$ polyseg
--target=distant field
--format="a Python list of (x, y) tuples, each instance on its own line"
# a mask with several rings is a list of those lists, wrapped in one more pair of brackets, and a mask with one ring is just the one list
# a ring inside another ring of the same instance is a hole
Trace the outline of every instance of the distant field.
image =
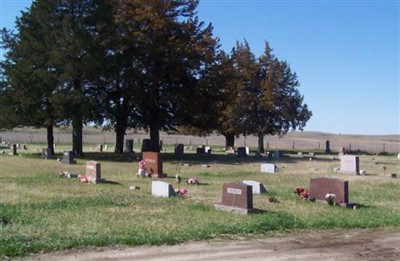
[[(314, 132), (291, 132), (282, 137), (274, 136), (266, 136), (264, 140), (265, 148), (272, 150), (277, 149), (286, 150), (325, 151), (325, 141), (330, 140), (330, 147), (333, 152), (337, 152), (341, 146), (356, 151), (375, 153), (387, 152), (390, 153), (400, 153), (400, 135), (383, 135), (379, 136), (367, 135), (347, 135), (333, 134)], [(5, 141), (12, 143), (30, 144), (31, 143), (46, 143), (46, 134), (45, 129), (20, 128), (12, 131), (6, 131), (0, 132), (0, 137)], [(223, 146), (225, 141), (223, 136), (219, 135), (211, 135), (205, 138), (181, 135), (169, 135), (165, 133), (161, 133), (161, 138), (164, 144), (184, 143), (186, 146), (211, 145)], [(94, 146), (97, 144), (108, 144), (109, 147), (113, 147), (115, 142), (115, 134), (112, 132), (104, 132), (98, 129), (92, 128), (85, 128), (83, 139), (85, 144)], [(55, 144), (69, 145), (72, 141), (72, 136), (70, 127), (65, 129), (55, 129)], [(246, 146), (253, 148), (257, 148), (257, 138), (252, 136), (236, 138), (235, 147)], [(142, 132), (127, 131), (125, 139), (133, 139), (137, 147), (139, 141), (150, 136)]]

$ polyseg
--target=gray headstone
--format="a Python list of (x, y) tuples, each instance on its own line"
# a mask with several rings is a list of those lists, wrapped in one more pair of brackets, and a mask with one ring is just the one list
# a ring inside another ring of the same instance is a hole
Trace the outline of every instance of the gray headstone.
[(263, 164), (261, 164), (261, 172), (264, 173), (276, 173), (277, 168), (275, 164), (265, 163)]
[(281, 152), (279, 151), (274, 151), (272, 154), (272, 158), (274, 159), (278, 159), (277, 160), (281, 158)]
[(12, 150), (12, 155), (17, 155), (18, 154), (17, 151), (17, 146), (18, 148), (17, 144), (13, 144), (11, 148)]
[(125, 152), (130, 153), (134, 152), (133, 151), (133, 147), (134, 143), (133, 139), (127, 139), (125, 142)]
[(340, 172), (347, 173), (359, 174), (359, 158), (358, 156), (350, 155), (341, 155), (340, 160), (341, 165), (340, 166)]
[(250, 180), (245, 180), (241, 183), (243, 183), (247, 185), (252, 186), (252, 190), (253, 194), (259, 194), (266, 193), (267, 191), (265, 187), (262, 183), (256, 181)]
[(177, 144), (175, 148), (175, 156), (180, 157), (182, 157), (184, 154), (184, 145), (182, 144)]
[(162, 197), (172, 197), (176, 196), (176, 194), (171, 184), (161, 181), (152, 181), (152, 185), (151, 190), (153, 196)]
[(74, 155), (73, 151), (64, 151), (63, 154), (61, 162), (67, 164), (74, 164)]
[(326, 144), (325, 153), (327, 154), (331, 153), (330, 145), (330, 141), (328, 140), (326, 140)]
[(52, 159), (53, 157), (53, 155), (51, 153), (51, 149), (49, 148), (42, 148), (42, 158), (45, 159)]

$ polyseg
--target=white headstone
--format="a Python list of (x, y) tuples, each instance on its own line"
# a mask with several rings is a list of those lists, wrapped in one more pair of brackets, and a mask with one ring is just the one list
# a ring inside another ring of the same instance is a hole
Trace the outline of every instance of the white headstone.
[(246, 153), (248, 155), (250, 155), (250, 148), (249, 147), (245, 147)]
[(276, 173), (277, 168), (275, 164), (265, 163), (263, 164), (261, 164), (261, 172), (264, 173)]
[(257, 194), (266, 193), (267, 191), (265, 187), (262, 183), (256, 181), (250, 180), (245, 180), (241, 183), (243, 183), (247, 185), (252, 186), (252, 190), (253, 194)]
[(400, 153), (398, 153), (398, 159), (400, 159)]
[(151, 190), (153, 196), (164, 197), (171, 197), (176, 196), (176, 194), (171, 184), (161, 181), (152, 181), (152, 185)]
[(348, 173), (359, 174), (359, 158), (358, 156), (350, 155), (343, 155), (341, 156), (340, 157), (341, 163), (340, 167), (340, 171), (344, 173)]

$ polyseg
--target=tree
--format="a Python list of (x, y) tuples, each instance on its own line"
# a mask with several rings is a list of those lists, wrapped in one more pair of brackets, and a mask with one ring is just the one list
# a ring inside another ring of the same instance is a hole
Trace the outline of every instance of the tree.
[(249, 132), (258, 136), (258, 148), (259, 152), (264, 152), (264, 135), (285, 135), (290, 129), (294, 130), (298, 129), (302, 130), (306, 123), (312, 115), (312, 112), (308, 110), (307, 104), (303, 104), (303, 96), (301, 96), (297, 88), (299, 85), (296, 74), (291, 72), (290, 67), (287, 62), (278, 60), (273, 54), (268, 42), (265, 45), (264, 54), (258, 59), (259, 69), (257, 73), (257, 87), (252, 94), (251, 99), (254, 101), (250, 109), (251, 120), (249, 123)]
[(193, 111), (187, 101), (195, 98), (200, 91), (198, 82), (203, 70), (207, 70), (207, 64), (212, 61), (215, 55), (216, 40), (212, 37), (212, 29), (210, 25), (204, 28), (204, 23), (198, 21), (195, 11), (199, 1), (160, 1), (156, 0), (144, 1), (125, 0), (120, 2), (118, 19), (120, 23), (131, 25), (130, 35), (136, 39), (140, 52), (136, 58), (135, 68), (140, 72), (137, 85), (138, 90), (135, 102), (140, 123), (150, 132), (150, 137), (155, 150), (159, 150), (159, 130), (175, 131), (179, 125), (189, 122), (187, 111)]

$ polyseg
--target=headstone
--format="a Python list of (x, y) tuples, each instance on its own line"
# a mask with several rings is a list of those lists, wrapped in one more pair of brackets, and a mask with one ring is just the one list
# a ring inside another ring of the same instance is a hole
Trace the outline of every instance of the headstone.
[(245, 181), (241, 182), (247, 185), (252, 186), (252, 190), (254, 196), (254, 194), (259, 194), (266, 193), (267, 191), (265, 187), (262, 183), (256, 181), (250, 180), (243, 180)]
[(326, 140), (326, 144), (325, 153), (327, 154), (331, 153), (330, 146), (330, 141), (328, 140)]
[(103, 145), (101, 143), (99, 146), (99, 152), (103, 152)]
[(274, 151), (272, 154), (272, 158), (278, 160), (281, 158), (281, 152), (279, 151)]
[(153, 196), (162, 197), (172, 197), (176, 196), (176, 194), (171, 184), (161, 181), (152, 181), (151, 192)]
[(133, 139), (127, 139), (125, 142), (125, 152), (130, 153), (134, 152), (133, 151), (133, 143), (134, 145)]
[(108, 147), (108, 145), (106, 143), (104, 146), (104, 151), (107, 151)]
[(11, 148), (12, 150), (11, 154), (12, 152), (12, 155), (17, 155), (18, 154), (17, 151), (17, 144), (13, 144)]
[(182, 157), (184, 154), (184, 145), (182, 144), (177, 144), (175, 148), (175, 156), (180, 157)]
[(327, 194), (335, 194), (334, 202), (335, 204), (344, 206), (351, 207), (355, 205), (354, 203), (349, 203), (349, 192), (348, 181), (333, 177), (321, 177), (317, 178), (310, 178), (310, 193), (309, 198), (312, 200), (316, 200), (322, 202), (326, 202), (326, 198), (325, 198)]
[(250, 155), (250, 148), (249, 147), (245, 147), (246, 153), (246, 155)]
[(163, 149), (163, 142), (160, 138), (159, 144), (159, 148), (161, 152)]
[(398, 153), (398, 159), (400, 159), (400, 153)]
[(358, 156), (350, 155), (342, 155), (340, 158), (340, 171), (344, 173), (349, 173), (358, 174), (359, 172), (359, 158)]
[(196, 150), (196, 153), (199, 154), (205, 154), (205, 146), (198, 146)]
[(277, 168), (275, 164), (265, 163), (263, 164), (261, 164), (261, 172), (264, 173), (275, 173), (277, 172)]
[(156, 152), (155, 146), (154, 145), (152, 141), (153, 140), (147, 139), (143, 139), (142, 144), (141, 151), (144, 152)]
[(101, 165), (99, 162), (93, 161), (87, 161), (86, 164), (86, 175), (88, 179), (91, 183), (99, 183), (104, 182), (104, 179), (101, 178)]
[(205, 153), (207, 154), (211, 154), (212, 151), (210, 146), (205, 146)]
[(243, 157), (247, 156), (246, 149), (245, 147), (238, 147), (237, 150), (237, 156), (239, 157)]
[(53, 157), (52, 152), (51, 154), (51, 149), (49, 148), (42, 148), (42, 158), (45, 159), (52, 159)]
[(346, 149), (344, 147), (340, 147), (339, 150), (339, 154), (338, 152), (339, 156), (341, 156), (346, 154)]
[(224, 183), (222, 189), (222, 197), (221, 204), (215, 204), (215, 207), (222, 210), (231, 211), (242, 213), (254, 213), (258, 211), (253, 208), (253, 197), (252, 186), (247, 185), (242, 183)]
[(74, 161), (74, 155), (73, 151), (64, 151), (63, 154), (61, 162), (67, 164), (72, 164), (76, 163)]
[(151, 174), (152, 177), (164, 177), (163, 172), (163, 164), (162, 157), (161, 153), (155, 152), (143, 152), (142, 157), (143, 159), (146, 163), (146, 172)]

